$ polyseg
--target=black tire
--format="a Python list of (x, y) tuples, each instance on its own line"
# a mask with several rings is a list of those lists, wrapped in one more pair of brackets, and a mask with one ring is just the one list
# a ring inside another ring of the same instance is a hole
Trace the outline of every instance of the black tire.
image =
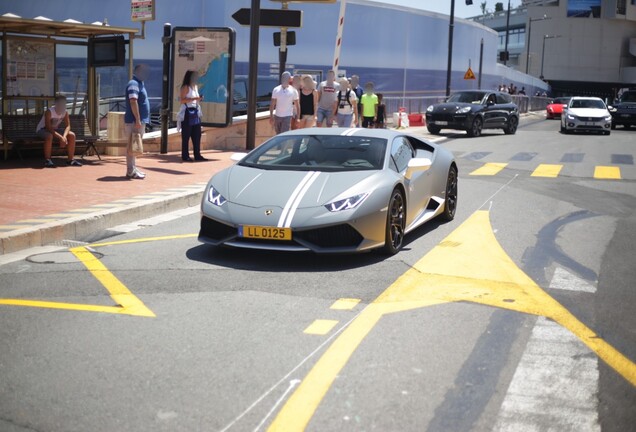
[(385, 241), (384, 252), (389, 255), (394, 255), (402, 249), (404, 240), (406, 217), (406, 205), (404, 195), (400, 189), (396, 188), (391, 194), (388, 207), (385, 234)]
[(622, 127), (625, 127), (623, 128), (627, 130), (631, 129), (631, 125), (630, 124), (626, 124)]
[(471, 137), (479, 137), (481, 134), (483, 127), (483, 121), (481, 117), (475, 117), (470, 128), (467, 131), (468, 136)]
[(441, 214), (441, 218), (446, 221), (451, 221), (454, 219), (457, 207), (458, 187), (458, 172), (456, 166), (451, 166), (448, 175), (446, 187), (446, 192), (445, 196), (444, 209), (443, 213)]
[(562, 123), (560, 126), (560, 131), (561, 133), (565, 133), (565, 129), (566, 130), (564, 126), (563, 125)]
[(614, 130), (615, 130), (617, 125), (614, 123), (611, 124), (611, 129)]
[(504, 128), (504, 133), (507, 134), (512, 135), (516, 133), (518, 126), (518, 118), (515, 116), (511, 116), (508, 121), (508, 125)]
[(427, 125), (427, 130), (432, 134), (436, 135), (440, 133), (441, 129), (441, 128), (435, 126)]

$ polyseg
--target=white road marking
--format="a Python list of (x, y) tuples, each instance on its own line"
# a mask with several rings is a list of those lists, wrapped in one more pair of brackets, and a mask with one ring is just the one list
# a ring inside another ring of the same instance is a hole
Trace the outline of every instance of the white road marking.
[(552, 278), (549, 288), (554, 289), (585, 292), (590, 293), (596, 293), (596, 286), (593, 284), (583, 279), (560, 267), (557, 267)]
[(544, 317), (539, 317), (505, 396), (493, 431), (498, 432), (555, 430), (553, 431), (594, 432), (600, 431), (598, 420), (598, 358), (576, 336), (558, 324)]
[(305, 184), (312, 176), (316, 172), (310, 171), (305, 175), (301, 181), (297, 186), (290, 196), (290, 197), (284, 207), (278, 222), (278, 227), (283, 227), (286, 218), (290, 208), (292, 205), (296, 197), (300, 192)]
[(264, 425), (267, 420), (276, 410), (279, 405), (284, 401), (287, 396), (301, 381), (300, 379), (294, 379), (290, 381), (288, 388), (285, 391), (268, 412), (266, 415), (256, 427), (253, 432), (256, 432)]

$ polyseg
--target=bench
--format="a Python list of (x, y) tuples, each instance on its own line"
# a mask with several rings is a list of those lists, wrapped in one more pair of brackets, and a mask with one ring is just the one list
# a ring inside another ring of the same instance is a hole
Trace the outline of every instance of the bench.
[[(23, 159), (21, 151), (36, 148), (41, 148), (43, 141), (36, 133), (37, 126), (42, 116), (38, 115), (26, 114), (28, 115), (5, 115), (2, 119), (3, 131), (4, 137), (12, 144), (11, 149), (16, 152), (21, 161)], [(84, 150), (81, 155), (82, 159), (87, 155), (88, 151), (92, 149), (101, 161), (101, 156), (100, 156), (95, 145), (100, 136), (93, 135), (90, 129), (87, 119), (82, 115), (70, 115), (71, 129), (76, 135), (76, 149), (84, 147)]]

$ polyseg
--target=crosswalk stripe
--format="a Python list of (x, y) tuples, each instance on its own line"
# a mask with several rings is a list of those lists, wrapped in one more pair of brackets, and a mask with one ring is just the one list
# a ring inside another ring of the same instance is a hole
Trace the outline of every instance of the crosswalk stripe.
[(621, 174), (620, 167), (610, 166), (596, 166), (594, 173), (594, 178), (599, 179), (621, 179)]
[(548, 177), (553, 178), (558, 176), (560, 172), (564, 165), (550, 164), (540, 164), (533, 172), (531, 175), (533, 177)]
[(506, 163), (487, 163), (470, 173), (470, 175), (479, 176), (492, 176), (498, 174), (502, 170), (509, 164)]
[(539, 316), (505, 396), (493, 431), (498, 432), (509, 431), (568, 430), (580, 432), (596, 432), (601, 430), (598, 420), (598, 395), (599, 380), (598, 359), (578, 338), (555, 322)]

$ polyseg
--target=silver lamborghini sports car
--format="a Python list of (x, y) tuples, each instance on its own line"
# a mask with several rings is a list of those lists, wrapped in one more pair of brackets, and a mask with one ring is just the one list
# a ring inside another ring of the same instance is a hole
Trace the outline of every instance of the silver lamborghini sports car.
[(437, 216), (452, 221), (457, 207), (458, 171), (452, 153), (444, 148), (396, 131), (380, 129), (324, 129), (314, 128), (288, 132), (274, 137), (248, 154), (235, 154), (233, 158), (237, 163), (213, 176), (206, 187), (201, 206), (202, 213), (199, 240), (213, 245), (284, 251), (311, 251), (319, 253), (350, 253), (382, 248), (389, 254), (395, 254), (403, 247), (405, 234)]

